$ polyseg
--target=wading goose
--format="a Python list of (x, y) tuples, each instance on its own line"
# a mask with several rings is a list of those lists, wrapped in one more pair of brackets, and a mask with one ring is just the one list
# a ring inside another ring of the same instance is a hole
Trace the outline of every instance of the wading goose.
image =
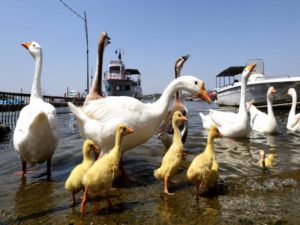
[(287, 124), (287, 129), (294, 132), (300, 132), (300, 113), (296, 114), (297, 95), (297, 94), (294, 88), (289, 88), (287, 93), (285, 94), (292, 97), (292, 105), (289, 114)]
[(47, 161), (47, 175), (51, 176), (51, 159), (57, 146), (59, 137), (58, 132), (58, 123), (56, 114), (56, 110), (51, 104), (44, 102), (42, 96), (40, 78), (41, 80), (42, 60), (42, 49), (40, 45), (35, 42), (21, 44), (29, 51), (29, 52), (33, 57), (35, 61), (35, 71), (30, 100), (29, 104), (22, 109), (19, 116), (13, 136), (13, 143), (15, 149), (19, 155), (22, 162), (22, 174), (26, 174), (26, 167), (27, 163), (33, 165), (37, 163), (42, 163)]
[[(172, 143), (172, 133), (173, 135), (172, 119), (174, 112), (179, 111), (185, 116), (188, 117), (188, 110), (184, 104), (181, 96), (179, 91), (175, 92), (175, 97), (173, 106), (168, 112), (163, 122), (162, 123), (158, 132), (158, 135), (164, 145), (166, 149), (168, 149)], [(179, 77), (180, 77), (181, 71), (182, 68), (184, 64), (189, 57), (189, 55), (188, 55), (180, 57), (176, 60), (175, 67), (175, 79)], [(184, 144), (188, 133), (188, 121), (186, 120), (187, 121), (183, 121), (179, 124), (180, 134), (183, 142)]]
[(72, 196), (73, 204), (74, 206), (76, 203), (76, 199), (75, 194), (82, 190), (83, 190), (82, 180), (84, 175), (89, 168), (91, 167), (94, 162), (94, 157), (91, 156), (91, 152), (99, 150), (94, 144), (93, 141), (87, 139), (84, 142), (82, 150), (83, 154), (83, 161), (72, 170), (70, 174), (65, 183), (65, 187), (68, 191), (72, 192)]
[(186, 121), (187, 119), (180, 111), (176, 111), (173, 115), (172, 120), (172, 124), (174, 132), (173, 136), (173, 140), (172, 144), (164, 156), (160, 168), (154, 171), (154, 175), (156, 178), (164, 180), (164, 193), (169, 195), (173, 195), (175, 193), (170, 193), (168, 190), (169, 183), (171, 178), (177, 170), (182, 160), (183, 156), (183, 144), (180, 133), (179, 126), (180, 124), (181, 126), (182, 121)]
[(275, 95), (276, 91), (274, 87), (269, 87), (268, 91), (267, 92), (267, 114), (257, 109), (252, 103), (252, 102), (247, 103), (248, 108), (250, 113), (250, 125), (252, 129), (258, 132), (269, 134), (273, 134), (278, 132), (278, 129), (272, 106), (273, 96)]
[(88, 195), (96, 195), (102, 193), (100, 192), (105, 192), (106, 199), (108, 203), (110, 208), (112, 208), (112, 204), (109, 197), (109, 193), (113, 182), (117, 175), (118, 171), (119, 163), (121, 158), (122, 146), (122, 140), (124, 136), (128, 134), (133, 133), (133, 129), (128, 127), (123, 124), (119, 124), (115, 130), (115, 144), (113, 148), (106, 154), (98, 159), (88, 170), (85, 174), (83, 178), (82, 183), (85, 189), (84, 195), (81, 206), (81, 213), (85, 212), (85, 206), (87, 201)]
[(175, 92), (181, 90), (185, 90), (193, 94), (198, 94), (198, 96), (210, 104), (211, 100), (204, 86), (204, 82), (192, 76), (183, 76), (174, 80), (170, 83), (157, 101), (153, 103), (144, 103), (132, 97), (122, 96), (111, 96), (97, 100), (91, 101), (82, 109), (74, 106), (71, 102), (68, 103), (71, 110), (76, 117), (81, 136), (93, 140), (97, 146), (101, 148), (101, 153), (107, 153), (114, 145), (114, 131), (117, 124), (123, 123), (135, 130), (133, 134), (125, 137), (123, 143), (123, 151), (133, 148), (148, 141), (157, 130), (159, 126), (166, 114), (171, 99)]
[(268, 154), (268, 155), (267, 157), (264, 151), (265, 150), (260, 150), (259, 152), (260, 156), (259, 165), (262, 169), (268, 169), (273, 167), (275, 159), (275, 155), (273, 154)]
[(200, 189), (202, 189), (202, 190), (207, 187), (207, 181), (212, 172), (213, 162), (215, 157), (214, 146), (214, 138), (220, 137), (220, 134), (217, 127), (213, 125), (209, 128), (208, 133), (207, 144), (205, 150), (197, 156), (194, 159), (190, 165), (187, 172), (187, 178), (191, 181), (196, 184), (196, 194), (195, 198), (198, 200), (199, 199)]
[(245, 67), (242, 73), (241, 78), (241, 88), (240, 103), (239, 108), (237, 113), (220, 111), (215, 110), (211, 109), (209, 114), (212, 121), (218, 128), (222, 136), (231, 137), (246, 137), (250, 130), (250, 123), (246, 106), (246, 98), (245, 100), (247, 82), (250, 75), (256, 64), (252, 64)]
[(98, 46), (98, 55), (97, 60), (96, 69), (93, 82), (88, 95), (87, 95), (85, 100), (84, 105), (86, 105), (88, 101), (92, 100), (96, 100), (102, 98), (103, 98), (102, 89), (102, 76), (103, 58), (104, 50), (107, 45), (110, 44), (110, 38), (107, 34), (106, 32), (102, 32), (99, 39)]

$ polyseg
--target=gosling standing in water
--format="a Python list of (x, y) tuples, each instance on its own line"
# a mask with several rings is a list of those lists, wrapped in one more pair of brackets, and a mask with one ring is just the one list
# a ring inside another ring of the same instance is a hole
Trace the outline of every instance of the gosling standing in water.
[(173, 140), (172, 144), (169, 149), (164, 156), (160, 168), (154, 171), (154, 176), (159, 179), (163, 179), (164, 181), (164, 193), (168, 195), (174, 195), (174, 193), (170, 193), (168, 189), (170, 179), (174, 174), (179, 166), (182, 160), (183, 156), (183, 151), (184, 149), (183, 144), (178, 126), (183, 122), (181, 121), (187, 121), (187, 119), (180, 111), (176, 111), (173, 115), (172, 122), (173, 129), (174, 131)]
[(115, 139), (115, 144), (114, 148), (97, 160), (92, 166), (86, 173), (83, 178), (82, 182), (85, 188), (85, 190), (81, 206), (80, 212), (82, 213), (85, 211), (85, 207), (87, 200), (89, 194), (97, 195), (104, 191), (106, 196), (106, 199), (111, 209), (113, 207), (109, 197), (109, 193), (113, 182), (118, 173), (119, 165), (121, 157), (122, 149), (121, 150), (122, 141), (123, 137), (128, 134), (133, 133), (133, 129), (128, 127), (123, 124), (117, 125)]
[(273, 167), (274, 166), (275, 156), (274, 154), (268, 154), (268, 155), (267, 157), (264, 151), (265, 150), (260, 150), (259, 152), (260, 156), (259, 165), (262, 169), (266, 170)]
[(214, 159), (215, 158), (214, 145), (213, 143), (214, 139), (221, 136), (218, 129), (215, 125), (211, 125), (209, 128), (208, 133), (207, 145), (205, 149), (202, 153), (195, 157), (187, 171), (187, 177), (188, 179), (196, 184), (196, 194), (195, 199), (199, 200), (200, 189), (204, 189), (207, 185), (212, 171)]
[(76, 203), (76, 199), (75, 194), (84, 189), (84, 185), (83, 187), (82, 182), (83, 177), (87, 170), (91, 167), (94, 162), (94, 158), (90, 155), (92, 151), (97, 152), (99, 149), (94, 143), (92, 140), (87, 139), (84, 142), (82, 150), (83, 154), (83, 159), (82, 163), (76, 166), (71, 172), (68, 178), (65, 183), (65, 187), (68, 191), (72, 192), (73, 205), (77, 204)]

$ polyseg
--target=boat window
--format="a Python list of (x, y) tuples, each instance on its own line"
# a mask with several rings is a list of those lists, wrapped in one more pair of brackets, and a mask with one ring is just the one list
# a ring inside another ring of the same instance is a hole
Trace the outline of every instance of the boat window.
[(109, 68), (109, 72), (112, 73), (120, 73), (120, 66), (112, 66)]

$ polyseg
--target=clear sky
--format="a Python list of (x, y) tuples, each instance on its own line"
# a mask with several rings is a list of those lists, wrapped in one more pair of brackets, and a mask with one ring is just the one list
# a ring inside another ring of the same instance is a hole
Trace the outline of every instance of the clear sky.
[[(248, 59), (259, 58), (264, 59), (265, 67), (265, 73), (272, 76), (285, 74), (292, 75), (300, 75), (300, 0), (254, 0), (250, 1), (232, 0), (209, 0), (205, 1), (197, 0), (126, 0), (101, 1), (91, 0), (63, 0), (82, 16), (85, 9), (87, 14), (90, 50), (90, 72), (92, 66), (95, 71), (97, 41), (101, 32), (106, 31), (111, 38), (111, 43), (105, 50), (103, 69), (107, 70), (109, 60), (116, 59), (115, 50), (121, 48), (125, 50), (124, 60), (127, 67), (139, 69), (142, 74), (142, 85), (144, 94), (162, 92), (167, 85), (174, 77), (174, 62), (180, 55), (191, 54), (182, 71), (182, 75), (193, 75), (205, 81), (208, 90), (215, 87), (215, 75), (227, 67), (237, 65), (244, 65)], [(73, 90), (83, 91), (86, 87), (86, 47), (83, 21), (73, 14), (57, 0), (42, 1), (38, 0), (0, 0), (0, 26), (1, 30), (0, 41), (0, 91), (11, 91), (18, 92), (22, 89), (30, 93), (33, 76), (34, 66), (33, 59), (19, 43), (35, 40), (42, 46), (44, 58), (42, 76), (42, 88), (44, 93), (50, 95), (63, 95), (67, 87)]]

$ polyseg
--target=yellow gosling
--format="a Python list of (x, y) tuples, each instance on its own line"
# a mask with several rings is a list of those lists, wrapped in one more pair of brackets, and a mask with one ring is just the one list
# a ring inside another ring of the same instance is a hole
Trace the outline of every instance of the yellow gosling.
[(204, 189), (207, 185), (207, 181), (209, 178), (210, 174), (212, 170), (214, 158), (215, 157), (213, 141), (214, 141), (214, 138), (220, 137), (220, 134), (218, 129), (215, 125), (211, 125), (208, 131), (208, 134), (207, 145), (205, 149), (202, 153), (195, 157), (187, 171), (187, 177), (188, 179), (196, 184), (196, 195), (195, 197), (198, 201), (200, 192), (199, 191), (200, 189)]
[(266, 169), (273, 168), (275, 160), (275, 154), (268, 154), (268, 155), (267, 157), (264, 151), (265, 150), (261, 150), (259, 151), (260, 155), (259, 165), (262, 169)]
[(176, 111), (173, 115), (172, 122), (173, 129), (174, 131), (173, 140), (172, 144), (169, 149), (164, 156), (160, 168), (154, 171), (154, 176), (159, 179), (163, 179), (164, 181), (164, 193), (169, 195), (173, 195), (175, 193), (170, 193), (168, 190), (169, 183), (170, 179), (174, 174), (179, 166), (182, 160), (183, 156), (183, 144), (178, 126), (182, 121), (186, 121), (187, 119), (180, 111)]
[(72, 196), (73, 204), (74, 206), (76, 203), (76, 196), (75, 198), (76, 193), (77, 193), (83, 189), (82, 181), (83, 177), (86, 172), (92, 165), (94, 161), (93, 157), (89, 154), (93, 151), (97, 151), (98, 149), (95, 145), (93, 141), (92, 141), (88, 139), (84, 141), (84, 142), (82, 150), (83, 154), (83, 159), (82, 163), (76, 166), (71, 172), (68, 178), (65, 183), (65, 187), (68, 191), (72, 192)]
[(85, 206), (87, 201), (88, 195), (93, 194), (93, 195), (97, 194), (97, 195), (104, 191), (106, 196), (106, 199), (108, 203), (110, 208), (112, 208), (112, 204), (109, 197), (109, 193), (113, 182), (118, 173), (118, 170), (122, 151), (121, 146), (123, 137), (128, 134), (133, 133), (133, 129), (128, 127), (123, 124), (119, 124), (116, 129), (115, 141), (115, 145), (113, 149), (112, 149), (106, 154), (99, 158), (86, 173), (83, 178), (82, 182), (85, 188), (85, 190), (80, 210), (82, 214), (85, 210)]

